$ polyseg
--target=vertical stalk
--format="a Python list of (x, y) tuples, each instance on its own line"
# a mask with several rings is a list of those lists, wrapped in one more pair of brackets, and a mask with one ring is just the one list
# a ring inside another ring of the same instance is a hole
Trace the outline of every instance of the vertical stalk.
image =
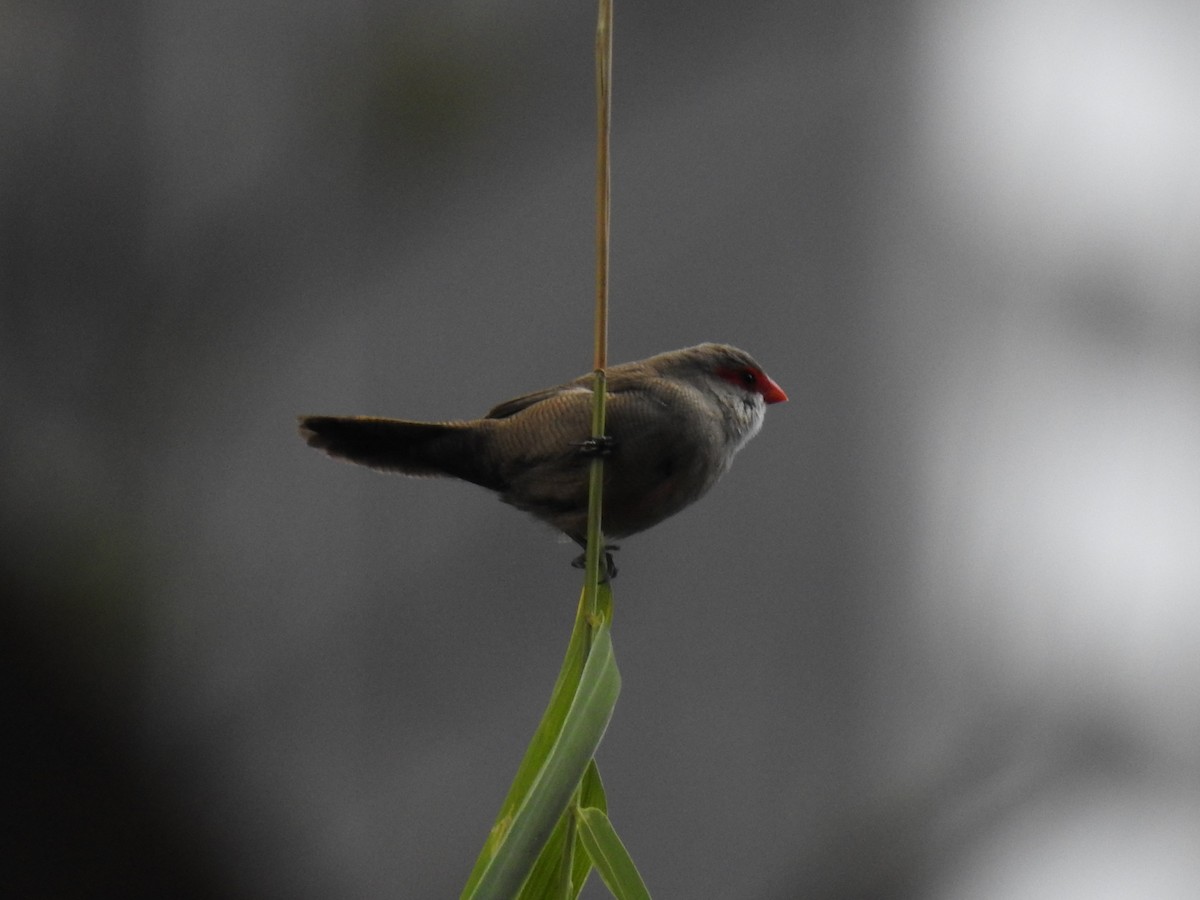
[[(596, 58), (597, 125), (596, 214), (596, 274), (594, 366), (592, 436), (600, 439), (605, 433), (605, 405), (607, 350), (610, 202), (611, 58), (612, 0), (599, 0), (595, 53)], [(602, 526), (603, 460), (598, 456), (591, 461), (589, 476), (589, 501), (585, 575), (586, 607), (594, 628), (599, 611), (598, 598), (599, 567), (604, 545)]]
[(610, 210), (610, 184), (611, 76), (612, 20), (612, 0), (599, 0), (599, 14), (596, 37), (597, 141), (596, 200), (596, 275), (594, 369), (599, 372), (607, 367), (607, 340)]

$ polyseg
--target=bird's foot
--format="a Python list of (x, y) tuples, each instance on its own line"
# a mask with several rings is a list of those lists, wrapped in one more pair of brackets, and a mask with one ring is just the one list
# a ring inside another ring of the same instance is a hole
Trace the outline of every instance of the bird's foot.
[[(607, 583), (616, 577), (618, 570), (613, 557), (612, 552), (619, 549), (619, 545), (607, 544), (602, 548), (603, 556), (602, 570), (600, 574), (600, 583)], [(586, 568), (586, 552), (581, 554), (572, 561), (572, 566), (581, 569)]]
[(590, 437), (574, 444), (580, 456), (589, 457), (598, 457), (603, 458), (612, 455), (615, 445), (614, 439), (608, 435)]

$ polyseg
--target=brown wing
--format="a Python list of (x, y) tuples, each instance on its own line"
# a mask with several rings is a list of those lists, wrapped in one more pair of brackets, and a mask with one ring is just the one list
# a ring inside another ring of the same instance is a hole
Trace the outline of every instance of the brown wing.
[[(665, 379), (617, 378), (617, 390), (610, 390), (607, 406), (606, 431), (615, 443), (606, 463), (605, 532), (617, 536), (633, 533), (678, 510), (705, 490), (711, 480), (705, 455), (696, 451), (713, 443), (707, 429), (716, 425), (688, 413), (696, 407), (682, 394), (683, 389)], [(592, 398), (590, 386), (573, 382), (559, 389), (521, 399), (524, 405), (499, 422), (492, 436), (499, 457), (504, 460), (505, 501), (547, 520), (574, 537), (581, 535), (586, 514), (588, 457), (580, 452), (580, 445), (591, 433)]]
[(567, 390), (571, 385), (567, 384), (545, 389), (508, 400), (492, 408), (484, 417), (490, 419), (501, 419), (508, 418), (530, 407), (547, 400)]
[[(548, 400), (562, 393), (575, 391), (582, 387), (591, 390), (594, 376), (590, 373), (563, 384), (517, 397), (497, 405), (486, 414), (485, 418), (494, 419), (508, 418), (530, 407)], [(622, 393), (626, 391), (645, 389), (645, 377), (654, 375), (640, 361), (610, 367), (606, 374), (606, 389), (609, 394)]]

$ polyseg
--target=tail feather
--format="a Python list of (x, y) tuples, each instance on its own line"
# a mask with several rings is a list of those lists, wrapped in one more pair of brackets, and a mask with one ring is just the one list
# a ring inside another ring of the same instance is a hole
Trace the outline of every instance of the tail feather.
[(409, 475), (446, 475), (459, 478), (495, 490), (501, 490), (503, 485), (487, 451), (485, 435), (477, 422), (428, 423), (371, 417), (302, 416), (300, 420), (300, 432), (309, 445), (332, 456), (381, 470), (398, 472)]

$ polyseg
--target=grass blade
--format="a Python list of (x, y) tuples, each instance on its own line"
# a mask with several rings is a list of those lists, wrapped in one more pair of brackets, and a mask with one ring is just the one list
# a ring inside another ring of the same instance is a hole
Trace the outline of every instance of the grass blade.
[(553, 736), (552, 744), (542, 760), (535, 760), (528, 753), (524, 763), (538, 764), (521, 798), (512, 809), (505, 809), (488, 841), (464, 892), (463, 897), (505, 900), (516, 896), (580, 783), (608, 724), (620, 687), (620, 678), (613, 653), (608, 624), (605, 620), (592, 637), (592, 647), (559, 732)]
[[(574, 874), (566, 869), (563, 857), (567, 849), (567, 840), (574, 845), (577, 841), (572, 809), (566, 809), (560, 817), (550, 837), (542, 848), (528, 877), (517, 896), (517, 900), (572, 900), (576, 895), (572, 890), (572, 882), (567, 881), (568, 875)], [(575, 852), (572, 847), (573, 856), (587, 858), (586, 852)]]
[(567, 650), (547, 707), (527, 749), (490, 833), (474, 865), (462, 894), (464, 898), (470, 896), (487, 866), (504, 840), (515, 811), (522, 805), (530, 787), (561, 730), (572, 701), (576, 693), (588, 653), (590, 627), (584, 613), (585, 598), (581, 595), (579, 607)]
[(580, 842), (608, 888), (617, 900), (650, 900), (650, 896), (629, 854), (617, 835), (606, 813), (594, 806), (576, 810)]
[[(589, 764), (581, 783), (578, 807), (594, 807), (607, 812), (607, 803), (604, 788), (594, 759)], [(572, 863), (572, 883), (573, 889), (570, 895), (571, 900), (577, 897), (586, 881), (592, 867), (590, 856), (580, 847), (576, 828), (574, 856)]]

